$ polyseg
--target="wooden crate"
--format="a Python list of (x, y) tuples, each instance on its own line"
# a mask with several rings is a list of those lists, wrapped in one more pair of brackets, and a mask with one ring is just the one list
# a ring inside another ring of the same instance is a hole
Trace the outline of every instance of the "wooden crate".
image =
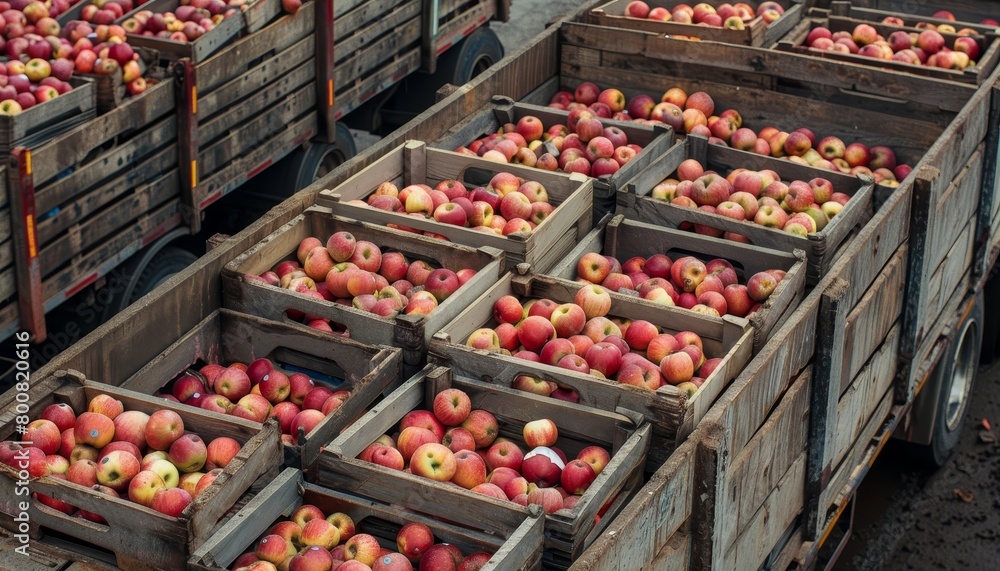
[[(980, 50), (980, 56), (977, 62), (962, 70), (944, 69), (932, 66), (916, 65), (890, 60), (882, 60), (855, 54), (847, 54), (810, 48), (805, 41), (812, 29), (822, 26), (833, 32), (843, 31), (852, 32), (858, 24), (868, 23), (885, 37), (897, 30), (920, 32), (917, 28), (909, 29), (856, 18), (832, 15), (825, 18), (810, 17), (801, 22), (776, 44), (776, 49), (788, 52), (831, 60), (837, 62), (847, 62), (933, 78), (976, 85), (980, 85), (989, 77), (1000, 58), (1000, 38), (993, 34), (989, 36), (972, 36), (976, 41)], [(954, 33), (943, 33), (946, 45), (951, 48), (958, 35)]]
[(180, 59), (175, 68), (183, 87), (179, 101), (179, 144), (182, 190), (187, 220), (194, 230), (200, 228), (200, 212), (273, 164), (319, 133), (317, 74), (317, 2), (305, 2), (296, 15), (285, 14), (265, 27), (224, 47), (203, 61)]
[(595, 517), (605, 505), (617, 497), (623, 499), (641, 482), (643, 465), (650, 445), (649, 428), (640, 417), (631, 419), (627, 410), (615, 413), (529, 394), (466, 378), (448, 368), (430, 366), (407, 382), (326, 447), (310, 477), (318, 484), (390, 503), (405, 503), (421, 513), (446, 518), (465, 509), (474, 509), (478, 517), (477, 523), (488, 533), (507, 533), (522, 523), (527, 513), (527, 509), (512, 502), (484, 496), (447, 483), (441, 483), (356, 459), (359, 453), (379, 436), (391, 430), (408, 411), (429, 406), (436, 394), (448, 388), (459, 388), (469, 395), (474, 409), (484, 409), (494, 414), (500, 423), (500, 434), (524, 446), (521, 435), (524, 424), (537, 418), (550, 418), (559, 428), (559, 446), (569, 456), (575, 457), (585, 446), (600, 445), (611, 451), (611, 460), (572, 510), (561, 510), (545, 516), (545, 548), (571, 559), (579, 555), (595, 532), (595, 527), (603, 527), (614, 515), (606, 513), (597, 523)]
[(70, 91), (51, 100), (38, 104), (15, 115), (0, 115), (0, 152), (6, 154), (17, 146), (33, 148), (45, 143), (54, 137), (94, 117), (96, 113), (96, 96), (95, 87), (92, 81), (79, 77), (71, 77), (69, 82), (72, 87)]
[[(244, 492), (256, 483), (261, 487), (273, 478), (281, 461), (279, 432), (274, 420), (263, 425), (234, 418), (225, 420), (132, 391), (83, 380), (83, 374), (71, 370), (60, 374), (65, 381), (63, 388), (48, 394), (31, 394), (29, 418), (36, 418), (47, 405), (65, 401), (76, 411), (85, 411), (89, 400), (99, 394), (108, 394), (121, 401), (127, 410), (138, 410), (151, 414), (157, 410), (168, 409), (178, 413), (187, 427), (207, 440), (222, 436), (234, 438), (244, 447), (211, 485), (198, 495), (179, 517), (171, 517), (124, 499), (114, 498), (69, 482), (46, 476), (30, 480), (30, 490), (63, 500), (77, 507), (102, 516), (108, 523), (103, 525), (72, 517), (35, 502), (29, 502), (30, 534), (36, 538), (47, 533), (57, 533), (85, 546), (95, 546), (114, 553), (118, 567), (124, 569), (183, 569), (192, 551), (209, 538), (214, 527)], [(15, 493), (18, 477), (14, 468), (0, 465), (1, 503), (0, 525), (12, 531), (19, 529), (14, 518), (20, 511)], [(12, 406), (3, 411), (3, 434), (6, 439), (14, 432), (16, 413)]]
[[(226, 307), (278, 321), (287, 320), (286, 311), (292, 309), (326, 318), (346, 328), (351, 338), (366, 343), (401, 347), (408, 370), (419, 370), (431, 337), (500, 278), (503, 261), (501, 252), (488, 247), (476, 249), (332, 215), (328, 209), (314, 207), (306, 210), (300, 215), (249, 250), (234, 258), (223, 270), (223, 284)], [(359, 240), (370, 241), (382, 247), (404, 253), (410, 260), (419, 259), (457, 271), (463, 268), (472, 268), (478, 273), (429, 315), (398, 315), (393, 318), (386, 318), (349, 306), (314, 299), (246, 278), (248, 274), (258, 275), (270, 270), (282, 260), (293, 258), (299, 243), (306, 237), (315, 236), (323, 240), (338, 231), (350, 232)]]
[[(843, 0), (835, 0), (829, 3), (829, 16), (834, 17), (841, 17), (882, 23), (886, 18), (891, 17), (897, 18), (903, 21), (902, 28), (908, 31), (919, 31), (918, 24), (923, 23), (931, 23), (936, 26), (944, 24), (953, 26), (957, 30), (970, 29), (981, 35), (996, 35), (998, 31), (997, 27), (979, 23), (986, 16), (980, 16), (974, 19), (964, 20), (960, 18), (954, 21), (931, 17), (930, 13), (926, 16), (920, 16), (920, 7), (908, 6), (902, 10), (900, 5), (886, 6), (879, 9), (866, 8), (861, 6), (872, 3), (866, 0), (852, 2)], [(933, 11), (941, 9), (953, 9), (957, 3), (949, 2), (947, 6), (938, 6)], [(990, 3), (980, 1), (981, 5)], [(995, 13), (990, 16), (996, 17)]]
[[(630, 0), (614, 0), (589, 11), (586, 16), (586, 22), (607, 27), (641, 30), (665, 35), (694, 37), (702, 40), (756, 46), (769, 46), (782, 37), (802, 18), (804, 9), (802, 4), (794, 1), (779, 1), (786, 12), (770, 25), (758, 16), (746, 23), (744, 30), (733, 30), (720, 27), (636, 18), (626, 15), (626, 8)], [(654, 0), (647, 3), (650, 8), (663, 7), (669, 10), (681, 3), (676, 0)], [(723, 2), (711, 1), (712, 6), (718, 7)], [(750, 6), (756, 10), (757, 2), (749, 2)]]
[(505, 538), (475, 530), (479, 515), (467, 508), (450, 513), (446, 522), (422, 515), (407, 508), (409, 502), (404, 501), (389, 505), (350, 495), (307, 482), (299, 470), (287, 468), (254, 497), (193, 554), (188, 566), (190, 571), (225, 571), (241, 553), (249, 551), (272, 524), (285, 519), (302, 504), (314, 505), (327, 514), (338, 512), (347, 514), (354, 520), (358, 533), (368, 533), (376, 536), (385, 548), (395, 551), (397, 530), (407, 523), (420, 523), (431, 529), (437, 541), (449, 543), (459, 548), (464, 555), (483, 551), (494, 554), (488, 565), (490, 569), (513, 571), (538, 569), (541, 557), (544, 519), (540, 510), (534, 510)]
[[(126, 36), (128, 43), (133, 46), (150, 50), (156, 53), (160, 62), (169, 63), (182, 58), (187, 58), (194, 62), (201, 62), (241, 36), (257, 31), (282, 11), (280, 0), (251, 0), (239, 13), (225, 18), (212, 29), (194, 41), (182, 42), (168, 39), (129, 33)], [(139, 5), (116, 21), (119, 25), (137, 12), (147, 10), (156, 13), (172, 12), (179, 6), (185, 4), (180, 0), (150, 0)]]
[[(613, 211), (615, 194), (625, 183), (651, 164), (670, 149), (674, 142), (672, 131), (665, 125), (644, 126), (636, 123), (601, 119), (603, 125), (619, 127), (628, 137), (628, 142), (642, 146), (643, 150), (617, 172), (607, 177), (594, 178), (594, 222), (598, 221), (608, 212)], [(449, 150), (456, 150), (487, 134), (498, 132), (506, 123), (515, 124), (522, 118), (529, 115), (539, 118), (546, 127), (559, 124), (566, 124), (568, 112), (526, 103), (516, 103), (508, 97), (499, 96), (494, 98), (492, 105), (458, 123), (445, 136), (431, 143), (433, 147)], [(558, 155), (558, 150), (542, 147), (536, 153), (553, 152)]]
[[(840, 246), (853, 231), (868, 220), (872, 214), (875, 189), (874, 181), (868, 176), (850, 176), (751, 153), (708, 143), (704, 137), (688, 136), (684, 141), (635, 178), (630, 181), (624, 193), (619, 193), (618, 212), (632, 219), (677, 229), (694, 223), (745, 236), (755, 245), (781, 251), (804, 250), (808, 259), (807, 279), (810, 285), (815, 285), (832, 264)], [(755, 170), (770, 169), (779, 174), (783, 180), (810, 180), (816, 177), (824, 177), (833, 184), (835, 192), (842, 192), (852, 197), (841, 212), (821, 230), (804, 237), (750, 222), (738, 221), (719, 215), (679, 206), (650, 197), (652, 189), (668, 177), (676, 177), (676, 170), (680, 163), (691, 158), (697, 159), (707, 170), (715, 170), (724, 176), (736, 168)]]
[(707, 358), (720, 357), (723, 361), (692, 398), (672, 385), (664, 385), (655, 391), (598, 378), (594, 376), (500, 354), (470, 348), (464, 344), (473, 330), (494, 325), (493, 304), (503, 295), (550, 299), (558, 303), (572, 302), (579, 285), (540, 275), (516, 277), (508, 274), (478, 300), (467, 308), (435, 336), (431, 349), (433, 361), (451, 367), (461, 374), (508, 387), (517, 376), (524, 374), (545, 379), (576, 390), (582, 404), (611, 411), (621, 407), (641, 413), (653, 425), (653, 445), (650, 451), (649, 466), (654, 469), (691, 433), (714, 402), (750, 359), (753, 347), (753, 332), (746, 319), (727, 316), (719, 318), (689, 312), (669, 311), (620, 293), (612, 293), (612, 309), (608, 315), (625, 319), (646, 319), (657, 325), (665, 332), (693, 331), (701, 336)]
[[(502, 165), (474, 157), (431, 148), (421, 141), (409, 141), (334, 188), (321, 191), (316, 202), (331, 209), (335, 214), (377, 224), (392, 223), (445, 236), (454, 242), (473, 247), (490, 246), (505, 252), (505, 264), (508, 268), (520, 263), (528, 263), (539, 269), (547, 269), (592, 228), (593, 183), (588, 177), (575, 173), (568, 175), (512, 165)], [(426, 183), (432, 186), (443, 180), (456, 179), (464, 182), (468, 188), (486, 185), (496, 172), (508, 172), (527, 180), (539, 181), (546, 188), (550, 202), (557, 209), (528, 235), (518, 234), (499, 236), (465, 228), (353, 204), (348, 201), (367, 198), (383, 181), (392, 181), (400, 188), (411, 184)]]
[[(905, 7), (911, 18), (918, 21), (925, 21), (937, 24), (946, 23), (955, 24), (949, 21), (932, 18), (933, 14), (942, 9), (950, 10), (963, 25), (967, 23), (979, 23), (988, 18), (997, 19), (996, 5), (990, 0), (950, 0), (947, 4), (925, 3), (904, 4), (899, 0), (856, 0), (852, 2), (858, 6), (870, 9), (900, 11), (900, 7)], [(817, 6), (823, 3), (818, 1)]]
[[(287, 370), (304, 372), (320, 386), (326, 386), (332, 390), (350, 390), (351, 396), (307, 434), (299, 436), (297, 445), (284, 445), (285, 465), (307, 468), (312, 465), (321, 448), (358, 417), (387, 390), (398, 384), (401, 379), (402, 358), (399, 349), (367, 345), (347, 339), (331, 338), (314, 331), (298, 328), (223, 309), (215, 312), (123, 383), (121, 387), (151, 395), (184, 372), (190, 373), (209, 363), (228, 365), (237, 361), (247, 364), (254, 359), (266, 357)], [(215, 416), (228, 416), (209, 412)]]
[(423, 3), (419, 0), (396, 2), (388, 0), (366, 0), (343, 6), (338, 2), (335, 6), (334, 35), (335, 41), (334, 94), (335, 118), (339, 119), (391, 85), (420, 68), (421, 62), (421, 43), (424, 28)]
[[(976, 257), (976, 277), (981, 278), (988, 275), (1000, 252), (1000, 179), (998, 175), (1000, 164), (1000, 129), (995, 128), (988, 131), (984, 149), (983, 190), (978, 208), (977, 233), (977, 244), (981, 244)], [(1000, 121), (1000, 78), (992, 86), (990, 96), (989, 125), (997, 125)]]
[[(639, 222), (618, 215), (607, 219), (597, 227), (551, 270), (545, 274), (563, 281), (568, 288), (577, 280), (577, 265), (581, 257), (588, 252), (596, 252), (623, 261), (635, 256), (649, 257), (655, 254), (667, 254), (673, 259), (687, 255), (694, 255), (705, 261), (715, 258), (722, 258), (732, 262), (742, 283), (755, 273), (772, 269), (785, 271), (786, 275), (772, 295), (757, 311), (746, 317), (753, 329), (754, 351), (759, 351), (774, 330), (795, 308), (802, 299), (806, 281), (806, 264), (803, 252), (782, 253), (767, 249), (659, 227)], [(687, 311), (678, 307), (665, 308), (657, 304), (650, 304), (650, 310), (669, 315)], [(646, 304), (645, 300), (635, 298), (636, 303)]]
[[(982, 88), (967, 104), (944, 135), (927, 154), (931, 157), (920, 164), (914, 179), (913, 207), (910, 213), (910, 253), (908, 264), (901, 348), (903, 360), (899, 369), (898, 398), (900, 402), (908, 401), (921, 381), (920, 362), (935, 343), (946, 322), (944, 308), (955, 306), (965, 294), (965, 289), (975, 273), (976, 223), (968, 223), (969, 219), (979, 216), (980, 205), (991, 192), (983, 183), (989, 170), (993, 157), (986, 158), (989, 139), (988, 119), (991, 115), (991, 89)], [(1000, 75), (1000, 70), (995, 71), (991, 83), (996, 84)]]
[[(781, 110), (770, 122), (798, 124), (789, 129), (774, 125), (789, 132), (802, 126), (805, 118), (811, 118), (817, 106), (845, 105), (844, 113), (822, 114), (823, 121), (840, 130), (848, 129), (841, 138), (856, 140), (861, 136), (879, 135), (868, 144), (885, 144), (901, 152), (891, 140), (894, 136), (887, 128), (874, 133), (874, 125), (885, 126), (881, 123), (870, 123), (858, 115), (859, 107), (868, 111), (888, 113), (912, 120), (916, 109), (921, 120), (930, 121), (958, 112), (976, 91), (977, 85), (877, 68), (868, 65), (811, 57), (782, 51), (714, 42), (690, 42), (648, 32), (602, 27), (566, 21), (561, 26), (563, 73), (579, 79), (574, 84), (604, 76), (611, 78), (610, 84), (659, 91), (659, 85), (678, 86), (688, 92), (702, 89), (712, 94), (717, 106), (723, 105), (717, 95), (729, 97), (711, 84), (718, 83), (745, 88), (752, 86), (788, 93), (801, 93), (815, 101), (797, 98), (780, 103), (783, 98), (775, 97), (765, 104)], [(749, 109), (736, 108), (747, 122), (754, 118)], [(924, 139), (911, 133), (903, 138), (911, 145)], [(608, 71), (589, 74), (591, 65)], [(819, 134), (818, 123), (808, 126)], [(848, 125), (843, 117), (852, 117)], [(741, 97), (754, 97), (751, 92)]]

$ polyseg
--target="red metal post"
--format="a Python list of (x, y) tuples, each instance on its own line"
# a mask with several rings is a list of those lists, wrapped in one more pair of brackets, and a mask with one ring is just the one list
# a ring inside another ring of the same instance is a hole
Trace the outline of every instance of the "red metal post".
[(46, 339), (46, 331), (44, 313), (44, 295), (42, 287), (39, 247), (36, 230), (35, 194), (32, 173), (31, 150), (17, 146), (11, 153), (8, 171), (8, 180), (12, 205), (11, 218), (15, 243), (15, 252), (20, 328), (31, 332), (34, 342), (40, 342)]
[(190, 227), (192, 235), (200, 230), (201, 218), (201, 202), (196, 191), (198, 184), (198, 132), (197, 109), (198, 102), (196, 65), (190, 59), (184, 58), (173, 65), (179, 91), (177, 95), (178, 160), (181, 182), (181, 212), (186, 224)]
[(328, 143), (334, 143), (336, 139), (335, 114), (334, 110), (335, 100), (334, 65), (335, 58), (334, 9), (334, 0), (318, 0), (316, 7), (316, 63), (317, 93), (316, 100), (319, 117), (320, 137)]

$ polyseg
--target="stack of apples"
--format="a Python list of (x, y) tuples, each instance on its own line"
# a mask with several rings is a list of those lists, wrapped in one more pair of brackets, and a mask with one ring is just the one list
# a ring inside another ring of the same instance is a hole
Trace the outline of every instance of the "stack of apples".
[(668, 306), (676, 306), (704, 314), (717, 316), (726, 314), (742, 317), (752, 314), (770, 297), (785, 274), (781, 269), (772, 269), (755, 273), (742, 284), (733, 265), (727, 260), (719, 258), (704, 261), (694, 256), (685, 256), (672, 259), (664, 254), (655, 254), (649, 257), (635, 256), (621, 263), (613, 257), (594, 252), (582, 255), (577, 266), (577, 276), (583, 283), (596, 284), (613, 291), (634, 292), (644, 299)]
[[(828, 28), (819, 25), (811, 30), (806, 40), (806, 45), (812, 50), (829, 51), (909, 64), (959, 70), (975, 65), (980, 53), (979, 41), (971, 35), (959, 35), (949, 48), (940, 26), (936, 29), (925, 29), (920, 32), (894, 31), (886, 39), (870, 24), (858, 24), (852, 32), (843, 31), (833, 32)], [(966, 29), (965, 32), (975, 34), (974, 30)]]
[[(848, 144), (836, 137), (831, 136), (820, 139), (809, 128), (800, 128), (790, 133), (768, 125), (757, 131), (745, 126), (741, 115), (736, 109), (725, 109), (716, 114), (716, 105), (711, 95), (705, 92), (688, 93), (676, 87), (665, 91), (658, 104), (650, 95), (640, 94), (627, 101), (624, 110), (617, 113), (615, 118), (643, 123), (653, 122), (670, 125), (676, 133), (701, 135), (708, 138), (710, 142), (766, 156), (781, 158), (822, 169), (855, 175), (861, 173), (872, 176), (881, 184), (895, 186), (912, 170), (910, 166), (898, 162), (895, 154), (890, 148), (883, 146), (870, 147), (858, 142)], [(552, 96), (548, 107), (567, 110), (592, 109), (600, 98), (616, 98), (621, 92), (616, 89), (601, 90), (595, 83), (583, 82), (573, 92), (559, 91)], [(887, 169), (878, 174), (873, 171)]]
[(421, 523), (413, 522), (405, 523), (397, 532), (393, 551), (383, 547), (374, 535), (357, 532), (357, 524), (349, 514), (342, 512), (326, 514), (317, 505), (303, 504), (294, 510), (289, 519), (275, 523), (257, 543), (253, 551), (241, 555), (232, 565), (233, 571), (275, 571), (282, 568), (291, 571), (437, 571), (478, 571), (492, 558), (488, 552), (476, 552), (465, 555), (454, 545), (438, 542), (431, 528)]
[[(25, 63), (16, 59), (0, 64), (0, 115), (16, 115), (27, 109), (55, 98), (70, 91), (72, 87), (67, 81), (72, 73), (72, 63), (67, 67), (59, 63), (67, 60), (55, 60), (51, 62), (42, 58), (32, 58)], [(46, 42), (40, 42), (47, 46)]]
[(600, 118), (610, 118), (624, 109), (625, 97), (619, 92), (610, 91), (602, 92), (592, 108), (576, 109), (570, 112), (565, 124), (554, 124), (547, 128), (537, 116), (525, 115), (515, 124), (504, 124), (497, 132), (476, 140), (467, 146), (460, 147), (455, 151), (501, 163), (513, 163), (552, 171), (577, 172), (598, 178), (612, 175), (642, 151), (642, 147), (628, 142), (627, 134), (616, 126), (604, 126)]
[(784, 7), (773, 1), (762, 2), (755, 11), (751, 5), (741, 2), (733, 4), (723, 3), (716, 7), (707, 3), (699, 3), (692, 6), (685, 4), (678, 4), (671, 10), (658, 6), (651, 9), (647, 3), (640, 0), (635, 0), (626, 5), (625, 15), (630, 17), (686, 24), (693, 24), (737, 30), (743, 30), (748, 22), (758, 17), (768, 25), (784, 15)]
[[(186, 432), (182, 417), (172, 410), (162, 409), (149, 414), (134, 410), (125, 411), (122, 402), (109, 395), (101, 394), (91, 398), (87, 411), (78, 414), (67, 404), (52, 404), (44, 409), (40, 418), (29, 423), (20, 443), (8, 441), (0, 442), (0, 461), (19, 470), (27, 470), (31, 477), (50, 476), (90, 488), (113, 497), (122, 497), (170, 516), (178, 517), (192, 499), (210, 485), (241, 449), (240, 442), (228, 437), (218, 437), (207, 443), (196, 434)], [(75, 507), (62, 499), (35, 493), (37, 500), (50, 508), (97, 523), (107, 523), (101, 516)]]
[[(390, 319), (398, 313), (428, 315), (475, 275), (476, 271), (470, 268), (461, 268), (456, 271), (446, 268), (435, 268), (423, 260), (409, 260), (399, 251), (384, 251), (371, 241), (357, 240), (351, 232), (339, 231), (331, 235), (324, 244), (318, 237), (308, 237), (302, 240), (296, 252), (298, 261), (288, 260), (280, 262), (274, 269), (259, 276), (247, 276), (256, 281), (280, 287), (313, 298), (350, 306)], [(333, 333), (333, 326), (328, 319), (290, 310), (288, 316), (302, 321), (310, 327)]]
[(282, 442), (287, 445), (297, 445), (300, 428), (305, 435), (350, 397), (350, 390), (333, 391), (323, 385), (318, 385), (306, 374), (299, 372), (287, 373), (266, 358), (259, 358), (247, 364), (235, 362), (228, 365), (208, 364), (201, 367), (196, 375), (190, 372), (183, 373), (169, 384), (169, 392), (153, 395), (210, 411), (261, 423), (272, 417), (277, 418), (282, 432)]
[[(955, 26), (944, 24), (937, 25), (933, 23), (925, 21), (919, 21), (913, 26), (919, 29), (935, 29), (941, 32), (956, 33), (960, 35), (972, 35), (979, 32), (969, 28), (963, 28), (956, 30)], [(945, 10), (938, 10), (931, 17), (956, 23), (956, 17), (952, 12)], [(882, 23), (901, 27), (906, 25), (904, 19), (894, 16), (888, 16), (883, 19)], [(980, 24), (996, 27), (1000, 27), (1000, 21), (994, 18), (984, 18)]]
[[(541, 183), (536, 181), (526, 181), (509, 172), (499, 172), (493, 176), (486, 187), (478, 187), (470, 190), (459, 180), (443, 180), (433, 188), (426, 184), (413, 184), (400, 189), (392, 182), (383, 183), (365, 200), (351, 200), (349, 204), (374, 208), (407, 215), (422, 219), (432, 219), (439, 223), (462, 227), (503, 236), (514, 234), (529, 234), (557, 209), (550, 203), (547, 191)], [(431, 232), (425, 232), (398, 224), (388, 224), (392, 228), (417, 233), (448, 241), (446, 236)]]
[(206, 33), (209, 32), (225, 18), (240, 13), (240, 6), (244, 5), (246, 0), (231, 0), (227, 3), (223, 0), (185, 0), (172, 11), (158, 13), (151, 10), (140, 10), (121, 23), (128, 33), (180, 42), (184, 43), (196, 40)]
[[(693, 394), (721, 362), (721, 358), (706, 358), (701, 337), (695, 332), (662, 333), (658, 326), (646, 320), (630, 321), (607, 317), (613, 307), (609, 290), (598, 284), (590, 284), (578, 290), (572, 303), (559, 304), (549, 299), (532, 299), (523, 304), (516, 296), (506, 295), (496, 301), (493, 310), (497, 326), (480, 328), (469, 335), (465, 345), (476, 349), (509, 354), (513, 357), (654, 390), (668, 383)], [(652, 287), (647, 293), (649, 299), (665, 301), (670, 296), (665, 287)], [(579, 399), (576, 393), (555, 395), (556, 386), (548, 385), (548, 395), (567, 400)], [(514, 381), (514, 388), (521, 390), (532, 380), (528, 378)]]
[[(833, 184), (827, 179), (818, 176), (808, 181), (796, 180), (784, 182), (774, 170), (753, 171), (741, 168), (733, 170), (724, 177), (718, 173), (708, 170), (696, 159), (687, 159), (680, 164), (674, 177), (669, 178), (656, 185), (649, 194), (652, 198), (683, 207), (698, 209), (702, 211), (803, 236), (820, 231), (838, 214), (851, 198), (848, 194), (834, 191)], [(748, 242), (745, 236), (702, 225), (693, 225), (694, 231), (707, 235)], [(884, 169), (889, 176), (891, 171)]]
[(546, 513), (573, 508), (611, 459), (610, 453), (600, 445), (583, 448), (575, 459), (571, 460), (558, 448), (558, 428), (551, 419), (543, 418), (527, 422), (521, 431), (526, 452), (513, 440), (498, 437), (500, 426), (495, 416), (486, 410), (473, 408), (469, 395), (460, 389), (448, 388), (434, 396), (431, 410), (417, 409), (406, 414), (400, 421), (395, 438), (384, 434), (359, 454), (359, 459), (440, 482), (450, 482), (471, 491), (522, 505), (540, 504)]

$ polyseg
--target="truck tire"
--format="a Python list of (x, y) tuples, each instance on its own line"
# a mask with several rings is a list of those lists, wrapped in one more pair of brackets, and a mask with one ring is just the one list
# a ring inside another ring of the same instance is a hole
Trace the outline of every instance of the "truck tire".
[(942, 466), (958, 443), (973, 385), (978, 367), (984, 328), (984, 308), (983, 295), (978, 294), (971, 310), (957, 327), (957, 332), (949, 344), (934, 371), (933, 386), (937, 388), (936, 411), (930, 444), (921, 448), (920, 454), (925, 462), (934, 467)]
[(296, 151), (288, 171), (293, 187), (288, 196), (318, 180), (354, 156), (357, 152), (353, 136), (346, 126), (339, 122), (336, 125), (336, 142), (332, 144), (311, 144), (303, 151)]
[(126, 286), (114, 295), (104, 308), (103, 320), (106, 321), (138, 299), (150, 292), (162, 283), (196, 261), (198, 257), (194, 253), (176, 246), (165, 246), (149, 255), (137, 255), (121, 270), (123, 275), (129, 277)]
[(444, 53), (437, 63), (437, 70), (431, 77), (440, 81), (434, 85), (443, 85), (447, 83), (458, 86), (464, 85), (504, 57), (504, 51), (503, 46), (493, 30), (484, 26), (477, 29), (455, 46)]

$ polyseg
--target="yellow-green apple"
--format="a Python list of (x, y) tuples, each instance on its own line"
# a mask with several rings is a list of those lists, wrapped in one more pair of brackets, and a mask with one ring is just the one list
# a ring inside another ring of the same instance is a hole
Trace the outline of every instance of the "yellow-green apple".
[(778, 282), (774, 274), (768, 271), (756, 273), (749, 278), (747, 282), (747, 291), (750, 298), (756, 302), (765, 302), (777, 286)]
[(65, 474), (69, 467), (69, 463), (68, 459), (57, 454), (51, 454), (46, 456), (46, 466), (47, 464), (49, 474)]
[(88, 405), (88, 411), (94, 413), (103, 414), (112, 420), (124, 411), (124, 407), (121, 401), (109, 395), (103, 394), (99, 394), (92, 398)]
[(199, 471), (205, 464), (207, 457), (207, 445), (197, 434), (186, 434), (173, 442), (170, 447), (168, 452), (170, 459), (179, 470), (186, 473)]
[(596, 475), (599, 475), (610, 461), (611, 457), (609, 452), (604, 448), (600, 446), (592, 445), (581, 450), (576, 459), (582, 460), (590, 466)]
[(524, 440), (527, 445), (532, 448), (536, 448), (540, 446), (551, 447), (556, 441), (558, 437), (558, 430), (554, 422), (549, 418), (530, 421), (523, 426), (522, 435)]
[(835, 216), (841, 212), (845, 205), (831, 200), (823, 203), (821, 207), (822, 212), (827, 216), (827, 218), (832, 220)]
[(158, 458), (144, 465), (140, 464), (141, 469), (155, 472), (160, 476), (167, 488), (171, 488), (179, 486), (180, 475), (176, 466), (168, 459), (162, 459)]
[(486, 448), (493, 444), (497, 437), (499, 432), (499, 425), (495, 416), (491, 413), (485, 410), (479, 409), (473, 409), (461, 426), (470, 432), (473, 436), (476, 442), (477, 449)]
[(40, 58), (35, 58), (30, 60), (26, 63), (24, 72), (32, 82), (36, 83), (47, 77), (51, 74), (51, 67), (48, 61)]
[(611, 308), (611, 299), (610, 294), (606, 289), (599, 285), (594, 284), (586, 286), (577, 291), (574, 297), (574, 303), (582, 308), (587, 319), (591, 319), (607, 315)]
[(185, 490), (193, 497), (197, 494), (197, 487), (200, 481), (206, 474), (202, 472), (192, 472), (190, 473), (186, 473), (180, 476), (177, 487), (179, 487)]
[(130, 481), (140, 470), (140, 462), (135, 456), (125, 451), (117, 450), (111, 452), (97, 462), (97, 479), (100, 484), (107, 486), (118, 491), (126, 490)]
[(472, 404), (468, 395), (462, 390), (453, 388), (449, 388), (442, 391), (435, 396), (433, 402), (433, 411), (440, 423), (446, 426), (458, 426), (467, 418), (472, 409)]
[(598, 316), (588, 320), (582, 333), (596, 343), (603, 341), (608, 335), (621, 335), (621, 330), (616, 324), (606, 317)]
[(53, 422), (61, 433), (64, 431), (75, 427), (76, 418), (76, 414), (68, 404), (64, 403), (58, 403), (47, 406), (43, 411), (39, 418)]
[(307, 522), (302, 528), (300, 536), (300, 542), (303, 547), (318, 546), (326, 550), (332, 549), (338, 545), (340, 541), (340, 536), (339, 529), (331, 523), (322, 518), (316, 518)]
[(38, 419), (27, 424), (24, 431), (22, 440), (29, 443), (43, 450), (47, 455), (56, 453), (60, 449), (62, 442), (62, 435), (58, 426), (53, 421), (42, 419)]
[(157, 473), (147, 470), (145, 471), (139, 471), (131, 480), (128, 487), (128, 498), (132, 501), (148, 507), (151, 505), (155, 492), (160, 489), (166, 487), (162, 479)]
[(107, 416), (99, 413), (91, 412), (86, 412), (78, 415), (74, 428), (74, 438), (77, 446), (84, 444), (99, 449), (111, 442), (115, 433), (115, 426), (113, 420)]
[(257, 422), (264, 422), (267, 418), (271, 408), (270, 402), (265, 398), (259, 394), (250, 393), (244, 396), (237, 401), (229, 413), (234, 416)]
[(232, 402), (238, 401), (250, 392), (252, 384), (246, 372), (234, 367), (228, 367), (219, 374), (213, 385), (213, 390), (219, 395), (224, 396)]
[(296, 555), (297, 551), (293, 545), (282, 537), (275, 534), (270, 534), (262, 538), (257, 544), (254, 553), (259, 560), (269, 562), (275, 565), (281, 564), (284, 560)]
[[(511, 385), (514, 389), (544, 396), (549, 396), (556, 387), (555, 383), (536, 377), (529, 375), (519, 375), (513, 380)], [(583, 336), (574, 336), (578, 338)]]
[(554, 328), (558, 337), (566, 338), (580, 333), (587, 321), (587, 316), (583, 308), (574, 303), (562, 304), (555, 308), (550, 317), (550, 321)]
[(326, 517), (327, 521), (335, 525), (340, 533), (340, 537), (343, 542), (350, 538), (355, 534), (356, 527), (352, 518), (347, 514), (340, 512), (336, 512)]

